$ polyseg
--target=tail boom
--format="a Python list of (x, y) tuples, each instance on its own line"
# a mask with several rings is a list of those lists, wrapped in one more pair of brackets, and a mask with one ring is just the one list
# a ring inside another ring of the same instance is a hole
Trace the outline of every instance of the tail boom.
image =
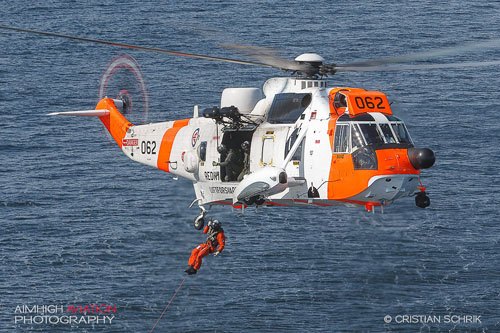
[(108, 98), (104, 98), (96, 105), (96, 110), (108, 110), (110, 114), (98, 117), (107, 129), (120, 148), (122, 148), (122, 141), (125, 137), (127, 131), (133, 124), (128, 121), (119, 111), (116, 107), (114, 101)]

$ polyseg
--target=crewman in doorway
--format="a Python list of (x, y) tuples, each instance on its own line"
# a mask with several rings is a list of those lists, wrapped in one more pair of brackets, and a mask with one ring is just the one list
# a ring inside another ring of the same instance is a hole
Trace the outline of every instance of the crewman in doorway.
[(205, 228), (204, 227), (203, 233), (208, 234), (207, 241), (201, 244), (195, 248), (192, 252), (188, 262), (189, 268), (184, 271), (189, 275), (196, 274), (200, 268), (202, 264), (202, 258), (211, 253), (214, 253), (214, 257), (215, 256), (219, 255), (225, 247), (225, 236), (221, 224), (218, 220), (210, 220)]
[(223, 181), (235, 181), (240, 173), (241, 167), (241, 159), (237, 150), (230, 148), (228, 153), (225, 144), (221, 144), (218, 148), (218, 152), (223, 156), (226, 152), (227, 154), (224, 161), (219, 163), (214, 161), (212, 166), (221, 166), (225, 168), (225, 176)]
[(237, 179), (238, 182), (242, 180), (243, 179), (245, 175), (250, 173), (249, 162), (249, 151), (250, 145), (248, 141), (244, 141), (241, 145), (241, 146), (243, 153), (243, 168), (239, 175)]

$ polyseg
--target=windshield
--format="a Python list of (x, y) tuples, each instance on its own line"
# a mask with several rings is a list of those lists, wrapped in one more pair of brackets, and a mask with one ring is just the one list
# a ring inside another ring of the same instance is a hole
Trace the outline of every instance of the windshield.
[(359, 124), (359, 126), (362, 132), (364, 137), (367, 144), (367, 145), (374, 144), (383, 144), (384, 142), (377, 128), (377, 124), (373, 123), (361, 123), (363, 124)]
[[(383, 123), (367, 122), (350, 122), (350, 130), (351, 134), (350, 141), (352, 152), (359, 148), (371, 145), (380, 146), (386, 144), (411, 144), (411, 140), (404, 124), (400, 122)], [(345, 145), (349, 144), (348, 125), (343, 122), (337, 125), (336, 130), (334, 144), (334, 152), (343, 152), (350, 147)]]
[(389, 124), (385, 123), (381, 123), (383, 124), (379, 124), (380, 128), (382, 131), (383, 137), (386, 143), (396, 143), (396, 140)]
[(357, 125), (358, 124), (352, 124), (352, 128), (351, 126), (352, 132), (352, 146), (353, 150), (354, 150), (361, 147), (365, 145), (365, 143), (362, 135)]
[(396, 135), (399, 142), (402, 143), (411, 143), (411, 140), (404, 124), (402, 123), (391, 123), (392, 127)]

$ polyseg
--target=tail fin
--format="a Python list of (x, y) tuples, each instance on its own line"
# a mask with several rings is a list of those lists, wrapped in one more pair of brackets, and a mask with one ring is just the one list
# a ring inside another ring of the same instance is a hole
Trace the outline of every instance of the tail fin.
[(125, 136), (128, 129), (133, 126), (117, 109), (113, 100), (108, 98), (104, 98), (96, 105), (96, 110), (101, 109), (105, 109), (109, 111), (109, 115), (99, 117), (99, 118), (112, 136), (120, 148), (122, 148), (122, 141)]
[(99, 118), (112, 136), (121, 149), (122, 145), (122, 141), (125, 136), (128, 129), (133, 126), (120, 112), (115, 105), (114, 100), (107, 98), (103, 98), (97, 105), (95, 110), (75, 111), (61, 112), (51, 113), (48, 115), (77, 116), (94, 116)]

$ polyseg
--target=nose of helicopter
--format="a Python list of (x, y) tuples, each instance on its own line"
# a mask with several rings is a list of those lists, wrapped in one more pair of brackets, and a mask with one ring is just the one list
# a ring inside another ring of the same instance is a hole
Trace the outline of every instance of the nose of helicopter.
[(380, 175), (372, 177), (369, 181), (367, 189), (351, 199), (362, 201), (383, 202), (391, 202), (402, 197), (408, 196), (412, 194), (416, 191), (419, 184), (418, 175), (410, 174), (392, 174), (388, 175)]
[(407, 151), (408, 157), (413, 167), (418, 170), (423, 169), (429, 168), (433, 166), (435, 162), (435, 156), (434, 152), (430, 149), (426, 148), (409, 148)]

